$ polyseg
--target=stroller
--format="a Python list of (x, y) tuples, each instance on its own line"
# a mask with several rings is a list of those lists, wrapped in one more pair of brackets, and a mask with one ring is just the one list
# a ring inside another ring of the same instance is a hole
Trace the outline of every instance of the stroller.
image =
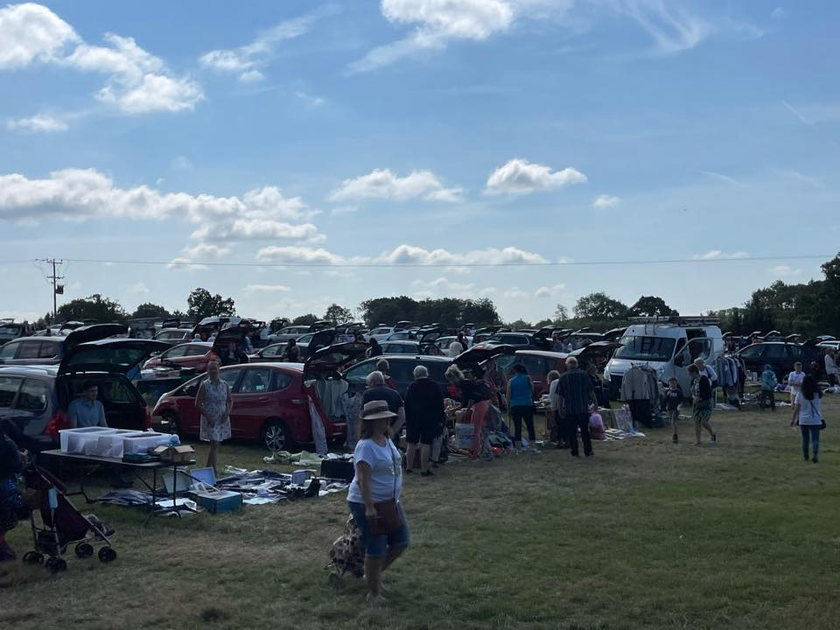
[(101, 562), (110, 562), (118, 557), (108, 538), (114, 531), (106, 531), (106, 527), (94, 515), (85, 516), (80, 513), (65, 496), (67, 489), (64, 484), (43, 468), (34, 466), (25, 472), (27, 490), (34, 494), (31, 504), (37, 504), (42, 526), (37, 527), (34, 509), (30, 515), (35, 550), (24, 553), (23, 562), (29, 564), (42, 564), (53, 572), (65, 571), (68, 565), (62, 556), (66, 555), (68, 546), (75, 543), (75, 553), (78, 558), (91, 557), (94, 553), (94, 544), (102, 545), (97, 555)]

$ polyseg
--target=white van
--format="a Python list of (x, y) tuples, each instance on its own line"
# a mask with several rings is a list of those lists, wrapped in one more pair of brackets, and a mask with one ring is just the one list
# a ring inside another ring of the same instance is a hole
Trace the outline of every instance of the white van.
[(718, 319), (701, 317), (677, 317), (642, 317), (630, 318), (631, 324), (619, 340), (620, 345), (605, 368), (604, 377), (610, 381), (610, 394), (613, 399), (617, 399), (623, 376), (633, 364), (647, 364), (656, 371), (660, 381), (666, 385), (671, 377), (676, 377), (685, 396), (689, 393), (690, 382), (686, 367), (699, 357), (711, 364), (724, 353), (724, 344)]

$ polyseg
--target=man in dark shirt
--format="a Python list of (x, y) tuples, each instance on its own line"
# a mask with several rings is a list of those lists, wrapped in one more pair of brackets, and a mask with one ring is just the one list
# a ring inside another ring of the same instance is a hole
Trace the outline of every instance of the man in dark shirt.
[(368, 375), (366, 380), (367, 388), (363, 394), (362, 403), (363, 405), (371, 401), (384, 401), (388, 404), (389, 410), (393, 413), (398, 414), (391, 426), (392, 438), (395, 444), (398, 444), (401, 431), (405, 422), (405, 413), (403, 400), (399, 392), (386, 386), (384, 375), (378, 371), (374, 371)]
[(589, 404), (597, 405), (597, 399), (590, 376), (578, 367), (578, 360), (574, 357), (568, 357), (565, 362), (566, 370), (559, 380), (557, 387), (557, 394), (563, 398), (566, 412), (566, 421), (569, 432), (568, 439), (572, 456), (579, 457), (579, 450), (577, 432), (579, 428), (586, 457), (594, 455), (589, 432)]

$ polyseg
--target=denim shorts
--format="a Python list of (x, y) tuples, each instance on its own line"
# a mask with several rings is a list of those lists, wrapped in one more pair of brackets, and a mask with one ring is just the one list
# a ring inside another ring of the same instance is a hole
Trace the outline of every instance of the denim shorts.
[(403, 527), (388, 535), (372, 535), (369, 530), (367, 519), (365, 515), (365, 507), (363, 503), (348, 502), (350, 510), (360, 530), (367, 557), (376, 558), (385, 557), (388, 547), (408, 547), (410, 540), (410, 533), (402, 506), (398, 504)]

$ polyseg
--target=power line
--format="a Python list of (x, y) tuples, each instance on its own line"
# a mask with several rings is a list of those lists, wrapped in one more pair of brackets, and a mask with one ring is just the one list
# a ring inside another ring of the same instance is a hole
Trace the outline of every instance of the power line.
[[(515, 262), (483, 263), (450, 262), (428, 263), (371, 262), (367, 263), (339, 262), (232, 262), (186, 261), (180, 262), (144, 260), (76, 259), (72, 258), (54, 262), (59, 264), (72, 262), (82, 264), (167, 266), (173, 268), (194, 266), (243, 268), (274, 268), (293, 267), (316, 268), (440, 268), (456, 267), (479, 268), (518, 267), (606, 266), (714, 263), (733, 262), (743, 263), (769, 261), (826, 260), (833, 258), (834, 254), (815, 254), (811, 255), (783, 255), (775, 256), (663, 259), (612, 260)], [(33, 262), (29, 260), (6, 260), (0, 264), (20, 264)], [(51, 259), (42, 262), (52, 263)]]

